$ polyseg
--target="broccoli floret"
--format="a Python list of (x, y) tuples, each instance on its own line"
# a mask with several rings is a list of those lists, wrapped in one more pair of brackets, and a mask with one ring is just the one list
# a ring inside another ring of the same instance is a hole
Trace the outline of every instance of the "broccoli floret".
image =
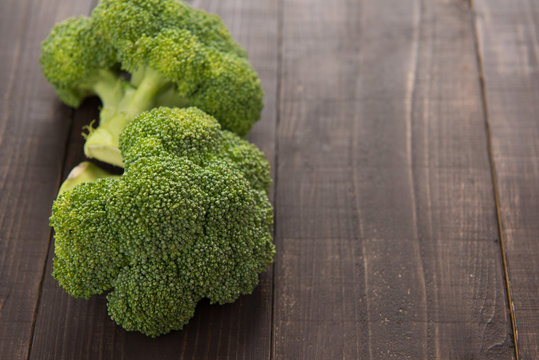
[(70, 18), (56, 25), (42, 45), (41, 65), (45, 76), (55, 88), (61, 100), (73, 107), (78, 107), (83, 99), (96, 94), (102, 101), (99, 127), (89, 130), (84, 149), (86, 156), (119, 166), (124, 165), (118, 146), (118, 138), (125, 125), (141, 112), (160, 106), (197, 107), (217, 118), (223, 128), (244, 137), (259, 117), (263, 104), (259, 78), (249, 63), (245, 51), (235, 42), (219, 18), (175, 0), (101, 0), (89, 17)]
[(139, 331), (153, 337), (181, 328), (189, 321), (199, 300), (207, 298), (213, 303), (232, 303), (242, 294), (250, 294), (258, 282), (258, 275), (272, 262), (274, 250), (271, 234), (272, 222), (272, 209), (268, 199), (270, 180), (269, 165), (263, 154), (253, 145), (221, 127), (213, 117), (196, 108), (173, 109), (161, 107), (139, 115), (127, 125), (120, 137), (120, 147), (125, 163), (124, 173), (114, 178), (90, 165), (76, 171), (54, 203), (50, 222), (55, 231), (55, 254), (53, 275), (70, 295), (85, 298), (108, 290), (108, 309), (110, 317), (126, 329)]

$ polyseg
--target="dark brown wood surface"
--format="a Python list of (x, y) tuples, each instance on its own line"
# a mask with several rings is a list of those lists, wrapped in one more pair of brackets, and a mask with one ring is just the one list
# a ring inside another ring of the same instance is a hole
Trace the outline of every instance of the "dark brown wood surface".
[(539, 185), (539, 123), (537, 117), (538, 19), (539, 5), (523, 0), (468, 1), (462, 0), (338, 0), (331, 2), (316, 0), (194, 0), (192, 5), (220, 15), (238, 41), (246, 48), (265, 89), (265, 110), (249, 138), (267, 154), (273, 168), (276, 257), (254, 294), (224, 307), (201, 302), (194, 317), (184, 330), (154, 339), (120, 329), (108, 318), (104, 296), (79, 301), (68, 296), (50, 275), (54, 246), (47, 220), (58, 185), (74, 165), (83, 160), (81, 127), (97, 117), (98, 100), (90, 99), (74, 112), (60, 103), (38, 68), (39, 45), (54, 23), (69, 16), (88, 14), (96, 1), (8, 0), (0, 2), (0, 190), (0, 359), (517, 359), (515, 333), (521, 359), (537, 359), (539, 326), (538, 281)]
[(75, 1), (45, 0), (41, 1), (17, 0), (0, 1), (0, 184), (0, 358), (5, 359), (27, 359), (32, 337), (40, 290), (50, 237), (48, 222), (51, 201), (55, 198), (60, 180), (61, 170), (69, 128), (71, 110), (61, 104), (43, 77), (39, 65), (40, 43), (56, 21), (72, 15), (88, 12), (89, 1)]
[(491, 148), (497, 183), (498, 204), (515, 322), (516, 343), (522, 359), (539, 359), (539, 145), (539, 3), (532, 1), (475, 0), (474, 4), (477, 12), (477, 25), (483, 69), (486, 100), (491, 137)]
[(466, 3), (454, 1), (408, 1), (335, 1), (329, 10), (323, 1), (285, 1), (283, 35), (283, 83), (278, 159), (277, 216), (278, 251), (275, 275), (275, 358), (313, 359), (362, 358), (389, 359), (510, 359), (513, 355), (511, 329), (505, 292), (489, 163), (471, 13)]

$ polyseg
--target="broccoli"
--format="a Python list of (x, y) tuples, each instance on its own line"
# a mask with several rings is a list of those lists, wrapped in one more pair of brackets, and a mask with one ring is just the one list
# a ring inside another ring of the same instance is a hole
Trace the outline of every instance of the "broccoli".
[(87, 161), (84, 161), (74, 168), (73, 168), (68, 177), (63, 183), (59, 189), (58, 194), (60, 194), (72, 188), (81, 183), (89, 182), (93, 182), (99, 178), (108, 177), (114, 178), (118, 178), (119, 176), (111, 174), (106, 171)]
[(127, 330), (135, 330), (154, 337), (183, 327), (193, 315), (197, 302), (204, 298), (221, 304), (235, 301), (239, 295), (251, 293), (258, 282), (258, 275), (273, 261), (274, 247), (272, 240), (272, 208), (267, 196), (271, 180), (269, 165), (262, 152), (235, 134), (222, 129), (216, 119), (196, 108), (172, 108), (160, 107), (139, 115), (126, 126), (120, 137), (119, 144), (125, 163), (124, 174), (111, 178), (102, 170), (84, 163), (71, 177), (54, 203), (50, 223), (55, 232), (55, 256), (52, 274), (71, 296), (85, 298), (108, 291), (108, 311), (111, 318)]
[(124, 165), (118, 146), (118, 138), (125, 125), (141, 112), (160, 106), (197, 107), (218, 119), (223, 128), (244, 137), (258, 118), (263, 107), (260, 80), (248, 61), (246, 53), (233, 39), (219, 18), (175, 0), (101, 0), (89, 17), (70, 18), (56, 25), (43, 43), (40, 61), (44, 75), (54, 87), (61, 100), (71, 107), (78, 107), (84, 98), (97, 94), (102, 103), (99, 126), (94, 130), (90, 124), (84, 148), (86, 156), (119, 166)]

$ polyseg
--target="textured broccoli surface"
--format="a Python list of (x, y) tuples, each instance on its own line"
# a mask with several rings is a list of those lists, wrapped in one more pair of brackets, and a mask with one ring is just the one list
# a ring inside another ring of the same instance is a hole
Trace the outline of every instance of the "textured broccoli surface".
[(122, 176), (108, 177), (95, 166), (83, 166), (76, 171), (54, 203), (50, 222), (55, 231), (55, 254), (53, 275), (70, 295), (86, 298), (107, 291), (108, 309), (110, 317), (126, 329), (139, 331), (153, 337), (181, 328), (189, 321), (199, 300), (206, 297), (213, 303), (231, 303), (242, 294), (250, 294), (258, 282), (258, 275), (272, 262), (274, 251), (271, 234), (272, 210), (267, 194), (271, 182), (269, 165), (262, 152), (233, 133), (223, 130), (216, 119), (196, 108), (174, 109), (162, 107), (141, 114), (128, 124), (120, 137), (120, 147), (126, 165)]
[[(234, 41), (224, 25), (218, 17), (193, 8), (177, 0), (101, 0), (89, 17), (70, 18), (56, 25), (42, 45), (41, 65), (45, 76), (55, 88), (61, 100), (76, 108), (86, 96), (97, 95), (102, 101), (99, 127), (90, 130), (84, 148), (86, 155), (118, 166), (123, 165), (118, 145), (118, 138), (125, 125), (141, 112), (159, 106), (197, 107), (217, 118), (223, 128), (244, 137), (259, 117), (263, 104), (259, 78), (249, 63), (244, 50)], [(123, 72), (130, 73), (129, 81)]]

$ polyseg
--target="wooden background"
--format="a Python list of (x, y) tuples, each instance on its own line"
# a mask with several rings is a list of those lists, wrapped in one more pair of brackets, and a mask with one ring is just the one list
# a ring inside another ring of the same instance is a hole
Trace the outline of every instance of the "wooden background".
[(0, 359), (539, 359), (539, 2), (532, 0), (384, 0), (192, 0), (193, 5), (220, 15), (238, 41), (245, 46), (263, 82), (266, 109), (249, 138), (265, 152), (273, 166), (276, 258), (254, 294), (227, 306), (212, 306), (202, 301), (187, 328), (153, 340), (121, 329), (107, 317), (104, 296), (76, 301), (67, 295), (50, 275), (53, 243), (47, 219), (60, 182), (82, 158), (81, 127), (97, 116), (98, 100), (89, 100), (77, 111), (62, 105), (41, 74), (38, 62), (40, 44), (54, 23), (70, 16), (88, 14), (96, 0), (0, 0)]

